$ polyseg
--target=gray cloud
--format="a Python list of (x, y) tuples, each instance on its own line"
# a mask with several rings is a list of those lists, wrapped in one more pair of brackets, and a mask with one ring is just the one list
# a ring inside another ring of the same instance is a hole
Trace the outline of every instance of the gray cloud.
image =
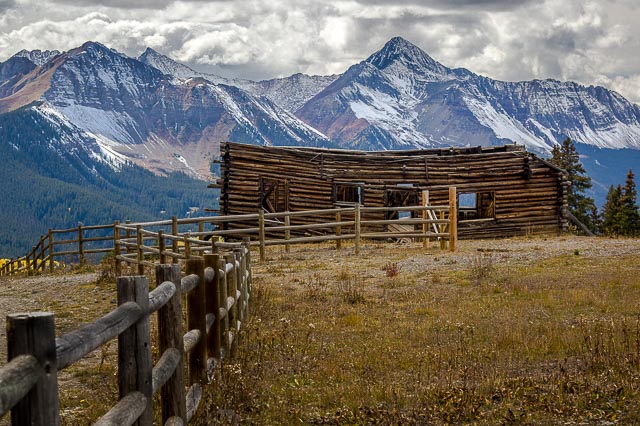
[[(163, 9), (169, 5), (175, 3), (177, 0), (139, 0), (135, 1), (129, 0), (50, 0), (54, 3), (72, 6), (95, 7), (121, 8), (126, 9)], [(207, 2), (212, 3), (208, 0), (189, 0), (190, 3), (198, 3)], [(218, 0), (218, 2), (223, 3), (232, 1), (234, 0)]]
[(0, 13), (2, 13), (14, 7), (15, 7), (16, 3), (15, 0), (0, 0)]
[(495, 0), (372, 0), (273, 0), (269, 2), (254, 0), (219, 1), (200, 1), (142, 0), (136, 3), (125, 0), (44, 0), (0, 0), (0, 11), (9, 11), (0, 15), (0, 61), (21, 49), (71, 49), (88, 40), (98, 41), (134, 57), (148, 46), (200, 70), (218, 73), (227, 77), (263, 79), (303, 72), (313, 74), (339, 73), (373, 53), (392, 37), (399, 35), (419, 46), (435, 59), (449, 67), (465, 67), (477, 73), (504, 80), (522, 80), (536, 78), (570, 79), (585, 84), (601, 84), (619, 91), (635, 102), (640, 102), (640, 39), (637, 24), (640, 19), (640, 8), (634, 0), (596, 0), (586, 3), (580, 0), (517, 1)]

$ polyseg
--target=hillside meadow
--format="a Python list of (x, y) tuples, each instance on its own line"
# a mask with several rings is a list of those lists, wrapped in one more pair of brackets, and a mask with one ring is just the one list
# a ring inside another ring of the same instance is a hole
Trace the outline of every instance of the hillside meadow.
[[(640, 420), (640, 263), (640, 240), (567, 237), (461, 241), (457, 252), (440, 251), (433, 244), (425, 250), (420, 243), (366, 243), (360, 256), (354, 256), (352, 246), (337, 252), (332, 245), (295, 246), (289, 254), (280, 248), (268, 248), (268, 261), (253, 265), (254, 284), (250, 312), (234, 358), (226, 362), (206, 396), (206, 405), (197, 424), (317, 424), (338, 425), (375, 424), (637, 424)], [(0, 279), (0, 306), (4, 313), (27, 310), (51, 310), (57, 313), (58, 333), (67, 331), (112, 309), (116, 292), (109, 271), (88, 274)], [(113, 343), (60, 374), (62, 413), (66, 424), (86, 424), (98, 418), (117, 397), (115, 370), (117, 343)], [(5, 339), (2, 335), (1, 354), (6, 354)]]

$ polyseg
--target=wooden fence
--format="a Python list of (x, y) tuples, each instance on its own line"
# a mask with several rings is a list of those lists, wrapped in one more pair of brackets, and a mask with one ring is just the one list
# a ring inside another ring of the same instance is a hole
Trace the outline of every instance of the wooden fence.
[[(457, 219), (456, 188), (450, 187), (449, 192), (449, 204), (444, 206), (430, 206), (428, 192), (424, 190), (422, 205), (401, 207), (366, 207), (355, 204), (329, 209), (289, 212), (267, 213), (261, 210), (254, 214), (203, 217), (145, 222), (89, 226), (80, 225), (76, 228), (49, 231), (28, 254), (18, 259), (12, 259), (0, 268), (0, 276), (48, 269), (52, 271), (56, 266), (56, 259), (63, 261), (66, 256), (76, 256), (78, 263), (83, 264), (89, 255), (114, 252), (117, 260), (136, 264), (140, 267), (153, 264), (145, 259), (149, 255), (159, 256), (162, 264), (167, 256), (176, 260), (188, 258), (191, 253), (200, 253), (213, 247), (224, 248), (226, 244), (220, 240), (249, 238), (251, 245), (259, 246), (260, 260), (265, 261), (267, 246), (284, 245), (287, 252), (291, 244), (333, 241), (340, 250), (343, 241), (353, 241), (356, 254), (360, 253), (362, 239), (389, 239), (404, 238), (421, 239), (426, 247), (430, 240), (437, 240), (443, 250), (448, 242), (450, 251), (455, 251), (457, 239)], [(392, 219), (369, 219), (378, 214), (383, 218), (385, 214), (399, 217)], [(226, 229), (231, 224), (234, 229)]]
[[(7, 322), (8, 363), (0, 369), (0, 416), (11, 410), (12, 424), (60, 425), (57, 373), (117, 336), (118, 340), (118, 368), (119, 402), (95, 424), (106, 425), (153, 425), (153, 394), (160, 393), (162, 423), (166, 425), (184, 425), (195, 415), (201, 399), (203, 386), (211, 379), (220, 363), (235, 347), (239, 330), (248, 313), (251, 290), (251, 263), (249, 246), (246, 242), (226, 246), (227, 252), (201, 253), (202, 256), (186, 255), (186, 276), (182, 279), (179, 264), (155, 264), (156, 288), (150, 292), (147, 278), (143, 275), (122, 277), (117, 279), (118, 307), (103, 317), (76, 330), (55, 338), (54, 314), (43, 312), (8, 315)], [(160, 359), (152, 366), (150, 326), (150, 315), (157, 313)], [(186, 293), (186, 333), (183, 333), (183, 316), (182, 297)], [(188, 377), (182, 377), (185, 364), (188, 368)]]
[[(421, 206), (385, 208), (351, 205), (325, 210), (204, 217), (152, 222), (86, 226), (63, 230), (50, 230), (26, 256), (9, 262), (0, 269), (2, 275), (54, 268), (58, 259), (74, 255), (82, 265), (89, 255), (113, 252), (118, 277), (124, 264), (136, 265), (138, 275), (117, 278), (118, 307), (107, 315), (79, 329), (56, 338), (53, 313), (12, 314), (7, 317), (8, 363), (0, 369), (0, 416), (11, 410), (13, 424), (55, 425), (60, 423), (59, 413), (57, 373), (117, 336), (118, 340), (119, 401), (97, 424), (153, 424), (153, 395), (159, 391), (163, 424), (186, 424), (197, 410), (204, 385), (221, 362), (234, 348), (241, 325), (247, 316), (251, 290), (251, 245), (258, 246), (261, 261), (266, 258), (266, 246), (281, 245), (288, 251), (291, 244), (333, 241), (340, 250), (344, 241), (353, 241), (356, 254), (360, 253), (362, 239), (414, 238), (423, 240), (425, 247), (430, 239), (438, 239), (443, 250), (448, 242), (450, 251), (456, 248), (456, 188), (451, 188), (449, 206), (429, 206), (426, 192)], [(158, 315), (159, 360), (154, 367), (151, 360), (150, 314)], [(157, 279), (156, 288), (150, 293), (144, 267), (154, 267)], [(182, 294), (186, 294), (186, 331), (183, 335)], [(370, 219), (375, 211), (395, 219)], [(183, 259), (187, 270), (183, 279), (178, 264)], [(245, 240), (241, 243), (221, 241), (229, 238)], [(304, 224), (294, 224), (298, 217), (306, 218)], [(183, 377), (184, 362), (188, 367), (188, 378)], [(224, 229), (231, 222), (237, 229)]]

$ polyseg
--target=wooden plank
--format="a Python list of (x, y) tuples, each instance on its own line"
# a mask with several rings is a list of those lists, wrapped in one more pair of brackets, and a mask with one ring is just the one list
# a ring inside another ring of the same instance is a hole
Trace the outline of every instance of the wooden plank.
[(34, 313), (24, 313), (7, 315), (7, 352), (9, 361), (21, 355), (30, 355), (35, 358), (43, 372), (39, 375), (35, 385), (31, 386), (26, 396), (16, 403), (11, 410), (12, 425), (32, 424), (37, 425), (60, 425), (57, 374), (57, 360), (55, 346), (55, 335), (54, 314), (47, 312), (36, 312)]
[(162, 418), (164, 423), (170, 418), (177, 417), (186, 421), (186, 407), (183, 365), (184, 357), (182, 303), (182, 286), (180, 277), (181, 273), (179, 265), (162, 264), (156, 266), (156, 283), (162, 283), (168, 281), (174, 284), (175, 294), (158, 312), (158, 338), (160, 352), (164, 354), (170, 351), (175, 351), (181, 363), (167, 380), (165, 385), (160, 388)]
[(144, 313), (137, 322), (118, 336), (118, 371), (119, 395), (121, 399), (133, 392), (140, 392), (146, 399), (146, 408), (134, 424), (142, 426), (153, 424), (152, 358), (151, 354), (150, 323), (148, 314), (149, 308), (149, 287), (147, 278), (143, 276), (135, 276), (131, 277), (119, 277), (117, 281), (118, 299), (119, 305), (129, 302), (135, 302)]
[(150, 402), (147, 397), (140, 392), (135, 392), (135, 391), (122, 397), (116, 405), (106, 414), (97, 421), (93, 426), (116, 426), (136, 424), (138, 420), (144, 413)]
[(199, 284), (195, 289), (187, 294), (187, 328), (190, 330), (197, 330), (201, 333), (201, 337), (196, 344), (194, 348), (188, 355), (189, 386), (198, 383), (206, 383), (206, 343), (204, 337), (206, 334), (206, 297), (204, 281), (204, 261), (201, 259), (188, 259), (186, 263), (186, 273), (190, 275), (197, 275)]
[(220, 254), (204, 254), (204, 264), (207, 269), (212, 271), (213, 275), (211, 279), (207, 279), (205, 283), (206, 289), (206, 312), (213, 314), (213, 321), (211, 327), (208, 327), (207, 340), (207, 358), (213, 357), (220, 362), (221, 356), (221, 343), (220, 318), (219, 314), (220, 306), (219, 291), (220, 281), (220, 272), (218, 266), (220, 262)]
[(119, 306), (115, 309), (101, 318), (78, 329), (56, 338), (56, 350), (58, 362), (58, 370), (64, 369), (98, 347), (117, 336), (141, 318), (145, 314), (137, 303), (128, 302)]
[(44, 369), (33, 355), (18, 355), (10, 360), (7, 364), (0, 368), (0, 416), (4, 415), (26, 395), (45, 373)]

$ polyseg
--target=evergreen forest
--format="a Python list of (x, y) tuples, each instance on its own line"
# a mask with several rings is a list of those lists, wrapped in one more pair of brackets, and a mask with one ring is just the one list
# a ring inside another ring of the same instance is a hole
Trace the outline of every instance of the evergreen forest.
[(138, 166), (126, 165), (117, 170), (92, 158), (86, 150), (72, 142), (65, 142), (65, 135), (74, 130), (69, 128), (62, 128), (28, 108), (23, 109), (0, 115), (0, 180), (4, 186), (0, 206), (0, 257), (18, 257), (25, 254), (49, 228), (62, 229), (77, 226), (79, 222), (87, 225), (111, 223), (116, 220), (125, 221), (155, 220), (174, 216), (185, 217), (191, 207), (205, 208), (214, 206), (214, 192), (207, 188), (206, 182), (191, 178), (182, 173), (173, 173), (167, 176), (158, 176)]

